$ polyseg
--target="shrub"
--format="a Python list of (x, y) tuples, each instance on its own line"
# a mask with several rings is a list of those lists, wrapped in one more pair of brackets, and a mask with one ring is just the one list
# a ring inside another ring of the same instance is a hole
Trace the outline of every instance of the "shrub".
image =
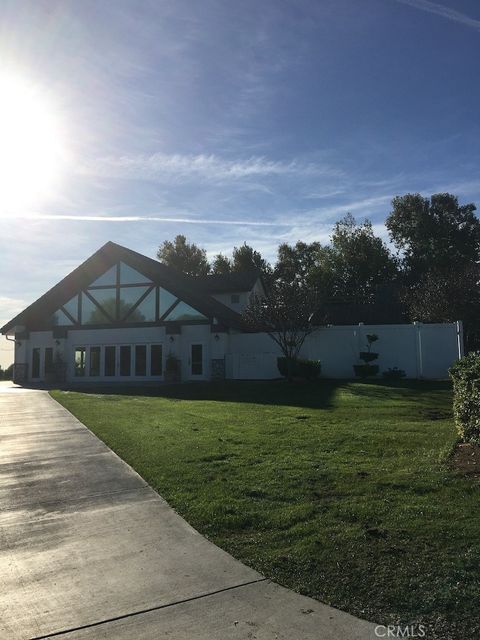
[(320, 361), (308, 360), (297, 360), (297, 364), (298, 376), (307, 380), (313, 380), (318, 378), (321, 372), (321, 365)]
[(180, 362), (171, 352), (167, 355), (165, 365), (165, 370), (167, 373), (176, 374), (180, 372)]
[(403, 370), (396, 367), (392, 367), (394, 368), (389, 368), (385, 371), (382, 374), (383, 378), (387, 380), (398, 380), (403, 378), (406, 377), (406, 372)]
[(379, 370), (379, 365), (364, 364), (359, 365), (353, 365), (354, 371), (356, 377), (365, 378), (377, 375)]
[[(291, 360), (291, 376), (303, 378), (307, 380), (314, 380), (321, 374), (321, 365), (320, 361), (309, 360), (305, 359), (298, 359), (296, 360)], [(288, 359), (285, 357), (279, 357), (277, 360), (277, 366), (280, 373), (284, 377), (288, 378)]]
[(455, 423), (458, 432), (461, 438), (465, 442), (470, 442), (480, 444), (480, 353), (476, 352), (470, 354), (459, 360), (451, 367), (449, 372), (453, 383), (454, 394), (453, 407)]

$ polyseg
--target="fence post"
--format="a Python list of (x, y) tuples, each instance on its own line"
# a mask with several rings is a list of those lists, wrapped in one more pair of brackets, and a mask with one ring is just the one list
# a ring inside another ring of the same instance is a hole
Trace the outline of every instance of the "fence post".
[(464, 350), (463, 329), (463, 325), (462, 321), (457, 321), (456, 324), (457, 341), (458, 349), (458, 357), (459, 359), (463, 357), (464, 355)]
[(360, 352), (365, 350), (365, 348), (363, 344), (364, 338), (364, 323), (359, 321), (358, 326), (358, 345), (357, 362), (361, 362), (362, 361), (358, 360)]
[(417, 376), (419, 379), (423, 378), (423, 363), (422, 344), (421, 333), (422, 327), (422, 323), (416, 321), (413, 323), (415, 334), (416, 355), (417, 369)]

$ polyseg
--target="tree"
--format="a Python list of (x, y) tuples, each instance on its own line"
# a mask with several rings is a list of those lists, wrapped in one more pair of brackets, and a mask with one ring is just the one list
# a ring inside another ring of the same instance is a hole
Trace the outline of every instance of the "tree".
[(392, 201), (392, 211), (385, 222), (393, 242), (402, 255), (402, 264), (406, 281), (410, 283), (418, 282), (423, 275), (429, 272), (447, 273), (454, 269), (474, 264), (478, 259), (480, 244), (480, 222), (475, 213), (476, 208), (474, 204), (459, 205), (457, 196), (447, 193), (433, 194), (430, 199), (422, 197), (419, 193), (395, 197)]
[(162, 263), (186, 274), (192, 276), (199, 276), (208, 274), (210, 267), (207, 258), (205, 249), (199, 247), (194, 243), (188, 243), (185, 235), (177, 235), (173, 242), (165, 240), (158, 250), (157, 257)]
[(226, 274), (231, 273), (232, 269), (232, 262), (228, 257), (221, 253), (218, 253), (214, 258), (211, 265), (211, 273), (216, 274)]
[(273, 272), (271, 265), (265, 260), (263, 258), (259, 252), (255, 250), (244, 242), (244, 244), (239, 247), (234, 247), (232, 257), (232, 272), (238, 272), (256, 270), (261, 273), (265, 281), (269, 284), (272, 278)]
[(265, 296), (253, 296), (243, 313), (244, 323), (253, 330), (266, 332), (280, 348), (288, 364), (288, 379), (291, 380), (294, 362), (298, 357), (301, 348), (307, 336), (317, 328), (312, 324), (312, 317), (317, 309), (317, 297), (315, 291), (301, 286), (297, 283), (287, 284), (277, 282), (273, 284)]
[(462, 320), (464, 324), (464, 338), (467, 349), (478, 349), (480, 345), (480, 320), (478, 312), (480, 305), (480, 266), (475, 265), (454, 269), (449, 272), (428, 272), (418, 283), (411, 285), (405, 289), (403, 297), (412, 321), (433, 322), (453, 322), (457, 320)]
[(5, 380), (12, 380), (13, 378), (13, 374), (14, 366), (15, 365), (11, 364), (4, 370), (3, 375)]
[(370, 303), (375, 301), (376, 295), (380, 286), (392, 282), (397, 274), (397, 264), (384, 242), (374, 234), (371, 222), (367, 220), (362, 224), (357, 224), (352, 214), (348, 214), (336, 223), (331, 238), (331, 245), (327, 247), (320, 247), (318, 251), (317, 263), (313, 270), (312, 276), (317, 288), (324, 300), (332, 299), (357, 303)]
[(286, 243), (280, 244), (278, 248), (277, 257), (274, 273), (277, 280), (286, 284), (291, 284), (296, 282), (301, 286), (313, 286), (314, 272), (318, 266), (319, 257), (321, 250), (321, 246), (319, 242), (315, 242), (308, 244), (299, 240), (295, 245), (290, 245)]

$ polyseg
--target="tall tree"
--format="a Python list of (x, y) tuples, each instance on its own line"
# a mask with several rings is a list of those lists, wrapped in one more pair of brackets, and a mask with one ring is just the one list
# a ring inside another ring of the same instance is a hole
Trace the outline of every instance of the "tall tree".
[(447, 272), (431, 271), (424, 275), (417, 283), (411, 284), (404, 289), (403, 299), (412, 321), (433, 322), (452, 322), (462, 319), (464, 327), (464, 342), (467, 350), (478, 350), (480, 346), (480, 319), (478, 311), (480, 307), (480, 266), (475, 264), (464, 267), (460, 266)]
[(194, 276), (207, 275), (210, 269), (210, 266), (207, 259), (206, 250), (197, 246), (195, 243), (188, 243), (185, 235), (177, 235), (173, 242), (165, 240), (158, 250), (157, 257), (161, 262), (182, 272), (187, 275)]
[(423, 275), (430, 272), (447, 273), (451, 270), (474, 264), (478, 260), (480, 247), (480, 222), (475, 213), (476, 208), (474, 204), (459, 205), (458, 198), (450, 193), (433, 194), (429, 200), (417, 193), (395, 197), (392, 201), (392, 210), (385, 223), (393, 242), (402, 255), (403, 270), (408, 283), (418, 282)]
[(274, 273), (277, 280), (286, 284), (296, 282), (301, 286), (310, 286), (314, 285), (313, 276), (319, 260), (321, 250), (321, 246), (319, 242), (306, 243), (299, 240), (294, 246), (287, 243), (280, 244), (278, 248), (277, 257)]
[(367, 220), (362, 224), (357, 224), (352, 214), (349, 214), (335, 224), (331, 239), (331, 246), (319, 248), (317, 265), (313, 269), (316, 285), (324, 300), (329, 299), (359, 303), (374, 303), (379, 287), (392, 282), (397, 273), (397, 266), (396, 261), (381, 238), (374, 234), (371, 222)]
[(234, 247), (232, 257), (232, 271), (238, 272), (241, 271), (246, 271), (254, 269), (260, 271), (265, 278), (270, 279), (272, 274), (272, 269), (270, 265), (261, 255), (261, 253), (255, 250), (245, 242), (239, 247)]
[(226, 274), (231, 273), (232, 269), (232, 262), (228, 257), (221, 253), (218, 253), (214, 258), (211, 265), (211, 273), (216, 274)]

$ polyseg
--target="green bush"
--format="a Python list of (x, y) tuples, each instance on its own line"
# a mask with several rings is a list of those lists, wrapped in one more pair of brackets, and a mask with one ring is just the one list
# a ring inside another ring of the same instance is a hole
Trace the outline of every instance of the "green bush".
[[(313, 380), (319, 377), (321, 370), (321, 365), (320, 361), (309, 360), (305, 359), (298, 359), (296, 360), (291, 360), (291, 374), (293, 377), (297, 377), (309, 380)], [(283, 377), (288, 377), (288, 359), (285, 357), (279, 357), (277, 360), (277, 366), (280, 373)]]
[(392, 367), (394, 368), (389, 368), (385, 371), (382, 374), (383, 378), (387, 380), (399, 380), (405, 377), (406, 377), (406, 372), (403, 370), (396, 367)]
[(480, 353), (477, 352), (469, 354), (455, 363), (450, 369), (450, 375), (453, 382), (454, 395), (453, 406), (455, 424), (458, 432), (461, 438), (464, 442), (469, 442), (480, 444)]
[(376, 376), (379, 371), (379, 365), (365, 364), (359, 365), (353, 365), (355, 376), (361, 378), (366, 378), (372, 376)]

